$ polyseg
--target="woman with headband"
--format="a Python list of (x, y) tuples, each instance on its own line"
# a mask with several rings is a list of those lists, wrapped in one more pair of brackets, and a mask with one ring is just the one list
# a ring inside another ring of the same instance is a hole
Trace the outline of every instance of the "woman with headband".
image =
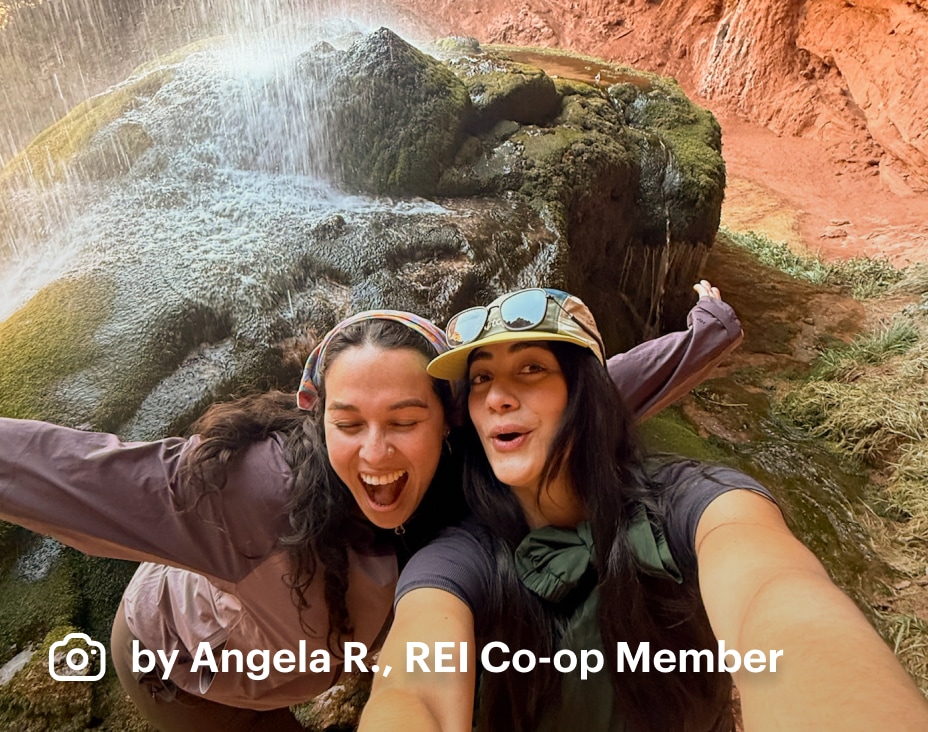
[[(460, 472), (448, 450), (450, 386), (426, 375), (426, 364), (447, 349), (443, 333), (428, 321), (399, 311), (370, 311), (346, 319), (326, 335), (308, 358), (298, 396), (272, 393), (215, 405), (194, 425), (194, 437), (126, 444), (111, 435), (73, 430), (41, 422), (0, 419), (0, 518), (55, 537), (86, 553), (143, 562), (126, 591), (114, 622), (111, 655), (121, 682), (146, 719), (161, 730), (299, 729), (288, 707), (308, 701), (338, 680), (347, 649), (356, 657), (379, 646), (391, 616), (397, 573), (412, 553), (461, 516)], [(694, 375), (702, 375), (738, 341), (741, 326), (707, 283), (703, 283), (691, 330), (663, 337), (616, 358), (615, 381), (643, 411), (653, 411), (678, 395)]]
[[(732, 672), (740, 693), (746, 732), (781, 730), (928, 731), (928, 704), (887, 647), (849, 598), (833, 585), (819, 562), (790, 532), (768, 491), (742, 472), (685, 461), (645, 465), (632, 432), (632, 420), (608, 377), (601, 338), (590, 312), (579, 299), (560, 291), (534, 288), (515, 292), (453, 316), (446, 331), (452, 349), (433, 360), (427, 369), (434, 377), (466, 381), (469, 422), (465, 429), (464, 491), (474, 516), (422, 549), (406, 566), (399, 581), (395, 620), (378, 661), (390, 674), (376, 676), (360, 729), (470, 732), (475, 705), (477, 730), (620, 732), (733, 731)], [(441, 672), (434, 652), (424, 659), (421, 649), (442, 650)]]

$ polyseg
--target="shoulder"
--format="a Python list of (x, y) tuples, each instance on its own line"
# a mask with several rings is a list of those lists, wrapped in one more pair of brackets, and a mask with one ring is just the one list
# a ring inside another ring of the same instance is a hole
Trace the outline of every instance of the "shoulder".
[(485, 529), (469, 518), (459, 526), (446, 529), (434, 540), (414, 555), (403, 570), (396, 591), (397, 602), (406, 594), (415, 589), (429, 588), (440, 589), (453, 594), (466, 604), (476, 616), (486, 607), (489, 598), (495, 564), (493, 556), (492, 541)]
[(750, 476), (736, 469), (692, 460), (678, 460), (674, 462), (650, 465), (650, 474), (659, 487), (659, 506), (665, 533), (672, 553), (686, 576), (693, 574), (696, 568), (696, 534), (701, 518), (710, 504), (721, 496), (733, 491), (746, 491), (762, 496), (775, 505), (776, 501), (768, 489)]
[[(225, 467), (221, 477), (221, 484), (204, 491), (187, 481), (178, 481), (175, 487), (177, 491), (191, 492), (186, 496), (179, 496), (182, 505), (193, 506), (199, 515), (220, 524), (228, 529), (252, 527), (250, 531), (235, 535), (248, 535), (266, 533), (275, 538), (288, 530), (287, 507), (294, 473), (287, 461), (282, 439), (277, 434), (244, 446)], [(200, 437), (195, 434), (181, 448), (186, 455), (200, 443)]]

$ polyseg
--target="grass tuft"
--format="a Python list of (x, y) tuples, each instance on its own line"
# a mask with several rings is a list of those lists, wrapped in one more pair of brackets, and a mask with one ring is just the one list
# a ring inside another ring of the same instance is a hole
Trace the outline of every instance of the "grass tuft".
[(851, 382), (860, 374), (863, 367), (882, 364), (891, 357), (906, 354), (914, 348), (919, 340), (920, 332), (918, 326), (909, 318), (895, 318), (892, 322), (881, 329), (863, 336), (845, 347), (833, 348), (823, 351), (812, 375), (819, 379), (827, 379)]
[(828, 264), (818, 257), (798, 254), (792, 251), (785, 242), (773, 240), (754, 231), (736, 232), (720, 226), (719, 233), (734, 244), (753, 253), (760, 262), (777, 269), (793, 277), (821, 285), (833, 285), (841, 288), (860, 300), (872, 298), (883, 293), (904, 278), (904, 271), (898, 270), (885, 260), (857, 257)]
[[(912, 272), (894, 290), (923, 296), (922, 306), (907, 307), (888, 324), (847, 344), (824, 351), (807, 380), (782, 398), (780, 404), (787, 414), (810, 434), (827, 440), (841, 451), (872, 466), (882, 479), (873, 488), (871, 520), (861, 519), (869, 525), (876, 549), (898, 573), (921, 585), (928, 571), (928, 319), (926, 311), (928, 280), (919, 272)], [(928, 624), (917, 607), (915, 613), (900, 607), (900, 611), (877, 612), (877, 627), (923, 692), (928, 696)]]
[(912, 676), (923, 693), (928, 697), (928, 623), (914, 615), (901, 613), (877, 613), (879, 629), (883, 637), (887, 639), (902, 664)]
[(901, 321), (880, 332), (866, 336), (845, 347), (824, 352), (810, 379), (783, 399), (782, 405), (792, 419), (812, 434), (825, 439), (841, 450), (863, 460), (873, 467), (890, 469), (918, 444), (928, 445), (928, 336), (912, 322)]

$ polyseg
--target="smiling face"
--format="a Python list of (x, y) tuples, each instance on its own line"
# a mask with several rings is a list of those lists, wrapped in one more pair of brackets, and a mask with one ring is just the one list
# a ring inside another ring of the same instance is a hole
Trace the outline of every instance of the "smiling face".
[(470, 415), (494, 473), (499, 480), (513, 488), (531, 527), (552, 524), (565, 526), (574, 525), (582, 518), (582, 509), (565, 479), (556, 477), (542, 489), (541, 477), (568, 402), (567, 383), (556, 357), (543, 341), (519, 341), (481, 347), (472, 355), (468, 371), (469, 387), (468, 407)]
[(427, 358), (410, 348), (386, 349), (369, 344), (347, 349), (339, 354), (326, 370), (324, 425), (329, 460), (336, 473), (349, 489), (365, 516), (379, 528), (395, 528), (407, 521), (419, 505), (437, 469), (446, 428), (444, 409), (425, 370)]

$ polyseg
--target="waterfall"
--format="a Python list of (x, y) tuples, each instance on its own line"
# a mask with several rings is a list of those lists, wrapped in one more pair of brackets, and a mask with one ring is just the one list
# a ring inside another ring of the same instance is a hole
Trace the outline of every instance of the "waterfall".
[[(204, 0), (198, 3), (181, 3), (185, 21), (169, 31), (144, 27), (153, 36), (175, 35), (187, 42), (201, 33), (223, 33), (140, 65), (130, 77), (86, 101), (88, 126), (123, 94), (129, 101), (73, 155), (66, 151), (75, 141), (51, 139), (47, 148), (3, 158), (7, 165), (0, 174), (0, 322), (9, 316), (40, 288), (66, 272), (90, 268), (115, 256), (151, 260), (164, 288), (187, 294), (200, 271), (227, 268), (232, 281), (247, 286), (253, 275), (250, 268), (268, 266), (266, 229), (321, 220), (335, 211), (360, 212), (384, 208), (413, 211), (442, 210), (425, 202), (392, 203), (344, 194), (332, 185), (331, 131), (327, 122), (327, 55), (345, 48), (371, 27), (345, 16), (325, 16), (319, 3), (296, 8), (285, 3), (232, 1), (220, 5)], [(48, 2), (45, 18), (61, 24), (48, 32), (50, 40), (77, 28), (84, 36), (80, 47), (100, 50), (119, 2)], [(22, 29), (14, 17), (0, 33), (7, 55)], [(23, 115), (11, 114), (7, 139), (18, 138), (12, 123)], [(15, 110), (17, 101), (5, 90), (5, 104)], [(141, 10), (152, 14), (158, 6), (147, 0)], [(70, 124), (64, 132), (73, 137), (81, 124)], [(120, 56), (118, 37), (107, 52)], [(254, 297), (261, 296), (255, 279)]]

